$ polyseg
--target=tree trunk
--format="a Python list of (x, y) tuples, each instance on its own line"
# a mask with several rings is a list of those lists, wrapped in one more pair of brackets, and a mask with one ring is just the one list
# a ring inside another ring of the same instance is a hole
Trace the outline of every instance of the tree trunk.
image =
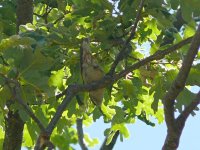
[(33, 0), (17, 0), (17, 7), (16, 11), (17, 19), (17, 25), (16, 23), (17, 32), (17, 34), (19, 30), (19, 26), (21, 25), (25, 25), (27, 23), (32, 23), (33, 19)]
[(166, 137), (165, 143), (164, 144), (162, 148), (162, 150), (176, 150), (178, 148), (179, 144), (179, 135), (177, 135), (174, 133), (175, 134), (171, 133), (172, 134), (168, 133)]
[[(15, 112), (9, 110), (8, 114), (5, 118), (5, 133), (3, 147), (4, 150), (21, 150), (22, 141), (23, 135), (24, 123), (22, 119), (20, 117), (17, 111)], [(16, 16), (17, 16), (16, 24), (16, 28), (17, 34), (19, 31), (19, 25), (25, 24), (28, 23), (32, 23), (33, 17), (33, 0), (17, 0)], [(9, 109), (9, 106), (8, 107)]]
[(14, 112), (9, 111), (8, 115), (5, 118), (5, 135), (4, 139), (3, 148), (5, 150), (21, 150), (22, 139), (23, 135), (24, 122), (21, 119), (18, 113), (17, 112), (13, 113)]

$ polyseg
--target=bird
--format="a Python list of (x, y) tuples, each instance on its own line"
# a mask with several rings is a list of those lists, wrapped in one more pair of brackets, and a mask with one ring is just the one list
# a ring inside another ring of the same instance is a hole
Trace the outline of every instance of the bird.
[[(90, 42), (89, 38), (84, 38), (81, 45), (80, 52), (81, 52), (80, 55), (81, 73), (84, 84), (88, 84), (92, 82), (100, 80), (104, 75), (105, 74), (101, 67), (98, 64), (98, 62), (93, 55), (92, 55), (90, 46)], [(97, 106), (101, 106), (103, 100), (104, 92), (104, 88), (99, 88), (101, 89), (92, 90), (94, 91), (89, 91), (89, 96), (91, 101)]]

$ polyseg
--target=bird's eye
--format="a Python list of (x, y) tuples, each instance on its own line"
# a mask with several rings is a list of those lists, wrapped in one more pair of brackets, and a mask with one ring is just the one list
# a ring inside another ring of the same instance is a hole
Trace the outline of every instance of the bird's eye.
[(99, 68), (98, 64), (93, 64), (93, 68), (95, 69)]

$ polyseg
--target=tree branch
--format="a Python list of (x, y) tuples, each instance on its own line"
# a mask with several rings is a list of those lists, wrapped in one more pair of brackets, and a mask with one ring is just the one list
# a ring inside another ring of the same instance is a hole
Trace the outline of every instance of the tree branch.
[(82, 150), (88, 150), (88, 149), (85, 144), (83, 138), (84, 140), (84, 135), (82, 125), (83, 120), (78, 118), (76, 121), (77, 127), (78, 138), (79, 144)]
[(62, 102), (58, 107), (56, 112), (48, 125), (46, 129), (46, 131), (50, 136), (52, 132), (61, 116), (64, 111), (70, 102), (71, 102), (72, 98), (79, 92), (76, 90), (76, 86), (71, 85), (70, 87), (69, 85), (66, 91), (66, 95)]
[(176, 121), (174, 115), (174, 106), (175, 100), (179, 94), (183, 89), (185, 86), (186, 81), (193, 63), (195, 57), (198, 52), (198, 51), (200, 44), (200, 24), (193, 39), (192, 40), (190, 47), (186, 56), (184, 60), (183, 61), (182, 66), (176, 78), (168, 91), (165, 95), (163, 99), (164, 109), (165, 120), (167, 125), (168, 131), (166, 139), (164, 145), (162, 149), (165, 150), (169, 150), (167, 149), (173, 150), (177, 149), (178, 145), (179, 145), (179, 141), (181, 134), (181, 130), (178, 129), (178, 124), (177, 126)]
[(180, 137), (182, 133), (186, 121), (189, 116), (189, 115), (197, 106), (200, 102), (200, 90), (199, 92), (196, 96), (194, 100), (190, 103), (178, 117), (175, 121), (175, 128), (173, 132), (172, 130), (172, 132), (168, 130), (165, 142), (163, 146), (162, 150), (176, 150), (179, 144)]
[(79, 92), (82, 92), (95, 90), (99, 88), (103, 88), (118, 80), (128, 73), (154, 60), (157, 60), (162, 58), (166, 55), (189, 43), (192, 39), (192, 37), (190, 37), (176, 44), (171, 47), (164, 50), (160, 50), (155, 53), (155, 54), (144, 59), (138, 62), (133, 65), (122, 71), (118, 74), (114, 75), (114, 77), (110, 77), (109, 75), (105, 75), (101, 80), (88, 84), (82, 85), (70, 85), (66, 90), (66, 96), (62, 102), (58, 107), (56, 112), (49, 124), (46, 131), (50, 134), (51, 134), (57, 122), (61, 116), (63, 111), (65, 110), (67, 106), (71, 101), (74, 96)]
[(126, 56), (127, 50), (126, 50), (131, 40), (134, 38), (137, 26), (140, 19), (141, 14), (144, 3), (144, 0), (141, 0), (139, 6), (138, 11), (136, 17), (136, 18), (132, 27), (131, 32), (129, 37), (124, 44), (123, 47), (119, 53), (114, 61), (108, 74), (111, 75), (113, 75), (115, 71), (115, 69), (120, 61)]
[(180, 128), (183, 128), (186, 121), (189, 116), (192, 112), (193, 110), (194, 112), (194, 110), (198, 105), (199, 103), (200, 105), (200, 91), (199, 91), (196, 96), (194, 100), (188, 105), (178, 117), (176, 120), (176, 121)]
[(136, 69), (137, 69), (142, 66), (154, 60), (159, 60), (165, 57), (166, 55), (171, 53), (175, 51), (185, 45), (191, 42), (193, 37), (190, 37), (186, 39), (164, 50), (159, 50), (154, 54), (136, 63), (131, 66), (126, 68), (126, 69), (122, 71), (114, 77), (117, 79), (118, 79), (124, 76), (128, 73)]
[(71, 101), (74, 96), (79, 92), (83, 92), (95, 90), (99, 88), (103, 88), (115, 82), (121, 78), (128, 73), (154, 60), (158, 60), (162, 58), (166, 55), (173, 52), (178, 49), (187, 44), (190, 43), (193, 37), (190, 37), (164, 50), (160, 50), (155, 53), (155, 54), (144, 59), (138, 62), (117, 74), (112, 77), (108, 75), (106, 75), (100, 80), (95, 82), (89, 83), (91, 84), (80, 85), (74, 84), (76, 85), (69, 85), (67, 89), (66, 90), (65, 97), (62, 102), (58, 107), (56, 112), (48, 125), (45, 131), (50, 136), (57, 123), (61, 116), (64, 111)]
[[(21, 94), (21, 91), (20, 84), (16, 81), (8, 78), (1, 73), (0, 72), (0, 76), (2, 76), (5, 81), (5, 82), (8, 86), (10, 88), (11, 92), (12, 93), (14, 97), (17, 101), (23, 108), (27, 113), (36, 123), (39, 127), (41, 131), (41, 132), (38, 138), (34, 149), (36, 150), (40, 150), (46, 148), (44, 147), (48, 147), (49, 150), (51, 150), (55, 147), (49, 140), (50, 135), (47, 133), (45, 128), (41, 121), (38, 119), (32, 111), (30, 107), (26, 104), (22, 98), (20, 92)], [(15, 86), (13, 88), (9, 85), (11, 84)]]
[(108, 137), (106, 137), (100, 149), (101, 150), (112, 150), (116, 142), (119, 135), (119, 131), (117, 131), (113, 137), (111, 142), (107, 145), (106, 144)]
[(186, 81), (187, 78), (194, 59), (198, 51), (198, 50), (200, 43), (200, 24), (198, 28), (198, 29), (193, 39), (192, 40), (190, 47), (186, 56), (184, 60), (183, 61), (182, 66), (174, 82), (166, 94), (163, 99), (164, 107), (164, 111), (166, 123), (169, 130), (172, 129), (173, 131), (175, 123), (174, 120), (174, 102), (176, 98), (183, 89), (185, 85)]
[(55, 24), (57, 23), (65, 17), (65, 15), (68, 15), (66, 14), (71, 13), (71, 5), (69, 9), (69, 10), (64, 12), (64, 14), (58, 18), (52, 23)]
[[(176, 20), (173, 22), (173, 26), (178, 30), (176, 31), (180, 31), (181, 27), (186, 23), (183, 19), (181, 9), (178, 9), (176, 16)], [(173, 42), (175, 38), (173, 37), (169, 38), (169, 37), (165, 35), (164, 39), (163, 40), (163, 44), (162, 42), (160, 46), (164, 46), (168, 44), (171, 44)]]
[[(0, 76), (2, 76), (9, 87), (11, 91), (15, 97), (17, 101), (24, 109), (28, 114), (36, 123), (40, 129), (42, 131), (46, 130), (45, 129), (44, 125), (41, 122), (35, 115), (32, 111), (31, 109), (24, 101), (21, 97), (20, 92), (21, 94), (20, 85), (18, 82), (8, 78), (1, 73), (0, 72)], [(14, 84), (15, 86), (13, 91), (13, 87), (12, 89), (9, 84)]]
[(45, 131), (45, 128), (41, 121), (37, 118), (31, 109), (24, 101), (21, 97), (20, 92), (21, 94), (20, 87), (19, 83), (16, 83), (15, 86), (14, 90), (14, 94), (18, 102), (24, 109), (27, 113), (36, 123), (40, 129), (41, 131)]

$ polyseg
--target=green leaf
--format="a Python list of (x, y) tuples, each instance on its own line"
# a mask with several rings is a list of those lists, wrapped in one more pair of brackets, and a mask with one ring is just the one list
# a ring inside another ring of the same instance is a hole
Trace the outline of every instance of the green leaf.
[(145, 56), (141, 53), (136, 51), (132, 51), (131, 54), (134, 58), (143, 59), (144, 57)]
[(186, 38), (190, 37), (194, 35), (196, 30), (195, 27), (187, 26), (186, 25), (184, 32), (184, 38)]
[(35, 107), (35, 113), (36, 115), (42, 123), (46, 126), (48, 123), (48, 114), (46, 113), (47, 109), (47, 106), (43, 105), (39, 107)]
[(157, 25), (158, 27), (157, 22), (155, 19), (153, 19), (151, 20), (146, 23), (147, 25), (147, 29), (150, 29), (151, 30), (151, 34), (150, 34), (149, 38), (155, 41), (157, 38), (157, 36), (162, 32), (158, 29)]
[(55, 0), (57, 1), (58, 9), (63, 10), (61, 11), (65, 12), (65, 9), (67, 5), (67, 2), (64, 0)]
[[(23, 84), (30, 85), (35, 88), (35, 90), (40, 92), (40, 94), (44, 92), (47, 92), (45, 93), (49, 96), (53, 96), (51, 95), (53, 94), (49, 95), (51, 90), (51, 89), (48, 85), (49, 76), (50, 76), (49, 70), (53, 62), (53, 61), (50, 57), (46, 57), (38, 51), (37, 51), (33, 54), (29, 53), (29, 55), (27, 55), (25, 54), (23, 58), (24, 58), (24, 62), (21, 64), (25, 64), (19, 66), (20, 73), (19, 75), (21, 78), (23, 82)], [(23, 59), (19, 60), (22, 61), (23, 61)], [(24, 57), (27, 56), (27, 58)], [(23, 63), (26, 62), (26, 64)], [(30, 59), (27, 59), (28, 58)]]
[[(60, 134), (62, 135), (57, 135), (59, 134), (52, 136), (52, 141), (56, 146), (57, 147), (60, 149), (65, 149), (69, 150), (67, 149), (72, 150), (69, 144), (70, 144), (70, 141), (65, 137), (67, 136)], [(62, 142), (65, 141), (64, 143)]]
[(100, 108), (96, 107), (93, 112), (93, 118), (94, 122), (102, 116), (102, 114), (99, 109)]
[(71, 116), (77, 113), (77, 107), (76, 109), (77, 102), (75, 98), (73, 99), (72, 100), (70, 103), (68, 107), (68, 111), (67, 115), (69, 118), (73, 117)]
[(155, 115), (155, 116), (157, 119), (159, 124), (163, 123), (163, 122), (165, 118), (164, 117), (164, 113), (163, 106), (161, 102), (159, 102), (158, 107), (159, 105), (158, 110)]
[(158, 109), (158, 108), (159, 99), (160, 101), (163, 97), (166, 91), (165, 81), (164, 80), (162, 76), (159, 76), (155, 78), (154, 81), (154, 85), (150, 91), (151, 92), (149, 93), (154, 92), (154, 100), (151, 105), (151, 107), (154, 111), (155, 113)]
[[(28, 130), (27, 127), (31, 125), (30, 124), (26, 124), (24, 129), (23, 136), (24, 140), (23, 141), (23, 146), (30, 147), (32, 147), (34, 143), (33, 141), (36, 140), (32, 137), (35, 137), (36, 139), (36, 134), (33, 136), (34, 135), (30, 133), (31, 130)], [(32, 131), (32, 133), (34, 133), (33, 130)]]
[(180, 2), (181, 6), (181, 10), (183, 19), (188, 22), (190, 22), (192, 18), (192, 14), (193, 8), (192, 9), (191, 5), (188, 5), (192, 3), (191, 2), (190, 0), (181, 0)]
[(199, 64), (197, 65), (192, 68), (191, 69), (191, 70), (186, 83), (188, 85), (194, 86), (195, 85), (200, 86), (200, 77), (199, 79), (200, 75), (200, 65)]
[(24, 45), (29, 46), (36, 43), (36, 42), (33, 38), (27, 37), (21, 37), (18, 43), (20, 45)]
[(125, 120), (125, 112), (121, 109), (123, 108), (116, 106), (111, 107), (114, 108), (116, 113), (113, 118), (112, 121), (113, 124), (119, 124), (125, 122), (126, 118)]
[(20, 119), (21, 117), (24, 122), (25, 122), (29, 120), (30, 118), (30, 117), (27, 113), (26, 111), (21, 108), (20, 110), (19, 108), (19, 112), (18, 110), (20, 117)]
[(148, 118), (146, 114), (144, 113), (146, 112), (142, 112), (141, 114), (137, 116), (138, 118), (139, 119), (148, 125), (152, 126), (156, 126), (154, 125), (156, 124), (147, 119)]
[(62, 36), (63, 35), (55, 34), (57, 33), (53, 33), (49, 35), (48, 38), (50, 40), (55, 44), (59, 44), (62, 45), (66, 44), (65, 38), (64, 40)]
[(184, 88), (184, 89), (179, 95), (176, 100), (177, 100), (177, 102), (175, 106), (176, 106), (176, 108), (180, 111), (178, 112), (182, 112), (183, 108), (183, 105), (185, 107), (189, 105), (192, 101), (193, 99), (194, 101), (195, 94), (190, 91), (186, 88)]
[(37, 42), (33, 39), (29, 37), (21, 37), (18, 35), (14, 35), (9, 38), (5, 39), (4, 39), (1, 41), (0, 46), (1, 51), (2, 51), (9, 48), (21, 45), (24, 45), (29, 46), (36, 43)]
[(131, 98), (135, 97), (137, 92), (137, 89), (133, 84), (132, 80), (126, 79), (122, 79), (124, 80), (121, 80), (119, 84), (121, 85), (123, 94), (124, 94), (125, 99), (126, 98), (130, 97)]
[(84, 134), (84, 139), (88, 145), (89, 147), (93, 147), (97, 144), (99, 143), (99, 142), (97, 138), (91, 139), (88, 134)]
[(165, 82), (168, 88), (169, 86), (170, 88), (171, 83), (172, 84), (178, 73), (178, 70), (170, 70), (168, 71), (167, 71), (165, 75), (166, 79), (167, 82)]
[(171, 5), (172, 9), (176, 10), (177, 8), (180, 4), (180, 0), (170, 0)]
[(64, 68), (61, 69), (57, 71), (52, 71), (52, 74), (50, 78), (49, 79), (48, 83), (51, 87), (52, 86), (56, 87), (61, 90), (63, 89), (63, 84), (64, 74), (65, 76), (64, 72)]
[(4, 139), (2, 138), (0, 138), (0, 147), (3, 147)]
[(135, 114), (136, 108), (135, 108), (138, 104), (139, 100), (137, 99), (127, 99), (129, 100), (122, 101), (122, 102), (127, 110), (128, 110), (128, 112)]
[(11, 100), (12, 95), (10, 90), (8, 86), (4, 86), (4, 87), (0, 89), (0, 106), (3, 111), (5, 107), (7, 101)]
[(111, 129), (115, 131), (118, 131), (119, 130), (122, 135), (126, 138), (128, 138), (130, 135), (128, 130), (126, 126), (124, 125), (126, 124), (116, 124), (112, 126)]
[(14, 35), (10, 37), (11, 38), (4, 39), (1, 41), (0, 46), (1, 51), (9, 48), (16, 45), (17, 41), (18, 41), (19, 37), (18, 35)]
[(31, 140), (25, 140), (25, 145), (28, 146), (29, 144), (34, 145), (29, 142), (31, 142), (35, 141), (35, 140), (37, 137), (40, 130), (38, 126), (35, 122), (31, 121), (27, 121), (29, 122), (26, 122), (25, 131), (25, 136), (27, 136), (27, 139), (31, 138)]
[(22, 96), (23, 100), (31, 105), (32, 104), (38, 103), (36, 101), (36, 97), (40, 95), (41, 93), (40, 94), (38, 90), (38, 94), (36, 91), (37, 91), (33, 86), (29, 85), (23, 85), (21, 88), (22, 92)]
[[(4, 137), (4, 133), (3, 128), (0, 128), (0, 140), (2, 139), (3, 141)], [(2, 142), (0, 142), (0, 143), (1, 143)]]
[(117, 131), (112, 131), (107, 137), (106, 145), (109, 145), (111, 143), (114, 136)]
[[(86, 37), (90, 38), (91, 44), (91, 51), (93, 55), (106, 72), (109, 72), (113, 62), (120, 50), (122, 50), (126, 41), (129, 37), (139, 8), (140, 0), (48, 0), (34, 0), (34, 7), (33, 24), (20, 25), (20, 30), (18, 35), (14, 35), (16, 32), (16, 0), (2, 0), (0, 3), (0, 14), (6, 14), (0, 16), (0, 73), (12, 80), (18, 81), (20, 85), (22, 98), (31, 108), (36, 115), (43, 123), (46, 126), (63, 100), (64, 96), (56, 100), (56, 95), (63, 92), (69, 85), (78, 84), (83, 84), (80, 67), (80, 48), (82, 39)], [(57, 124), (51, 136), (51, 140), (58, 149), (74, 149), (72, 144), (78, 144), (78, 138), (76, 129), (74, 128), (77, 118), (84, 118), (84, 125), (91, 125), (95, 121), (101, 117), (103, 111), (103, 123), (110, 123), (113, 127), (104, 131), (108, 138), (107, 144), (111, 142), (114, 135), (117, 131), (120, 131), (120, 139), (130, 136), (126, 128), (126, 124), (134, 122), (137, 117), (148, 125), (153, 125), (151, 118), (156, 118), (160, 124), (164, 120), (162, 99), (176, 77), (180, 67), (179, 65), (188, 50), (189, 44), (172, 53), (161, 60), (156, 60), (143, 66), (132, 72), (133, 76), (131, 79), (124, 77), (109, 86), (104, 96), (104, 104), (102, 104), (101, 109), (95, 106), (88, 101), (88, 92), (82, 92), (72, 99)], [(119, 63), (116, 69), (116, 74), (133, 65), (147, 56), (171, 46), (194, 34), (197, 27), (200, 11), (200, 4), (199, 0), (164, 0), (147, 0), (144, 4), (141, 15), (142, 19), (137, 26), (137, 31), (128, 48), (131, 52), (127, 55), (127, 59)], [(198, 53), (187, 80), (186, 88), (176, 100), (176, 108), (180, 111), (191, 102), (193, 95), (189, 88), (191, 86), (200, 86), (199, 71), (199, 64), (200, 53)], [(18, 103), (15, 103), (8, 108), (12, 111), (20, 111), (20, 114), (26, 122), (24, 133), (24, 140), (23, 146), (28, 146), (31, 150), (40, 131), (37, 125), (27, 114)], [(0, 79), (0, 126), (4, 127), (4, 117), (7, 113), (6, 103), (13, 97), (2, 76)], [(179, 22), (176, 18), (179, 8), (185, 24), (175, 29)], [(98, 142), (86, 136), (87, 143), (93, 146)], [(161, 45), (166, 40), (170, 41), (166, 46)], [(85, 104), (79, 106), (77, 99)]]
[(111, 119), (112, 119), (114, 114), (116, 113), (114, 109), (113, 109), (108, 106), (104, 106), (106, 105), (102, 104), (101, 107), (102, 110), (104, 115), (110, 120)]

